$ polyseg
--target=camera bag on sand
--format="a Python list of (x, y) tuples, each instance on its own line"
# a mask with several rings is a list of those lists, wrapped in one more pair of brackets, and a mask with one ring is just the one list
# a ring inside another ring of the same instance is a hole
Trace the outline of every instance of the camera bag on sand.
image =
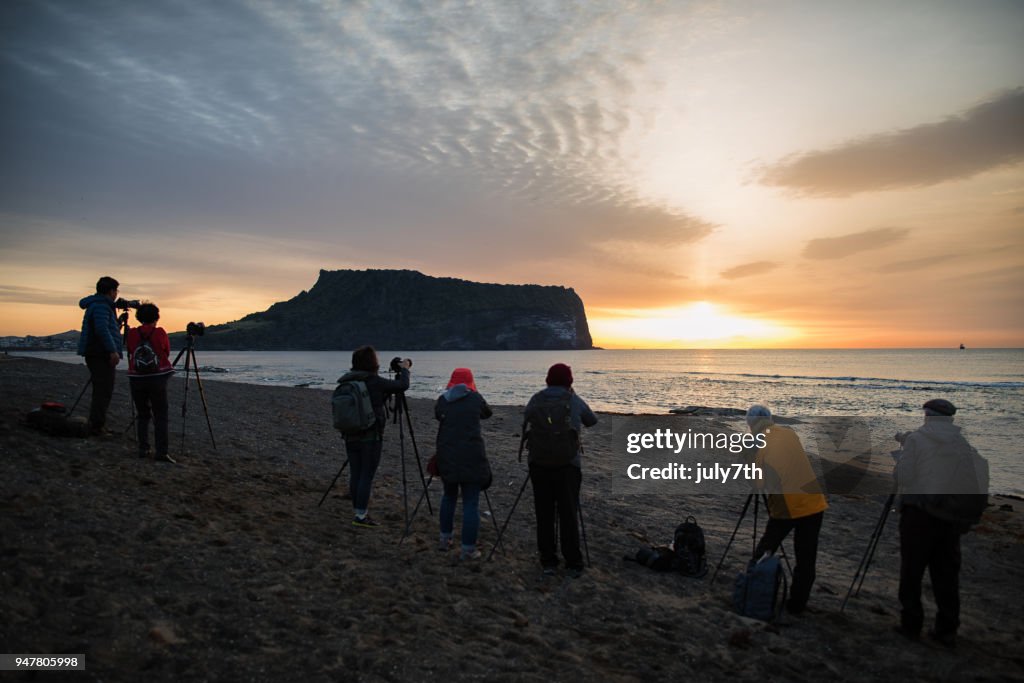
[(151, 374), (159, 371), (159, 359), (150, 342), (151, 332), (149, 337), (143, 337), (140, 327), (138, 331), (140, 341), (133, 354), (134, 371), (138, 374)]
[(29, 412), (26, 417), (26, 421), (29, 426), (49, 434), (57, 436), (78, 437), (85, 437), (89, 435), (90, 429), (88, 422), (85, 417), (69, 417), (64, 404), (48, 402)]
[(366, 383), (362, 381), (352, 380), (347, 380), (339, 383), (333, 393), (331, 401), (334, 427), (346, 435), (363, 432), (374, 426), (376, 420)]
[(679, 572), (687, 576), (698, 577), (704, 576), (708, 570), (704, 533), (693, 516), (689, 516), (675, 530), (673, 545)]
[(577, 453), (579, 441), (577, 432), (571, 427), (571, 394), (563, 398), (543, 398), (535, 404), (528, 419), (527, 443), (529, 451), (528, 460), (530, 464), (552, 467), (557, 467), (571, 464)]
[(668, 546), (653, 546), (640, 548), (636, 553), (634, 557), (627, 556), (623, 559), (635, 561), (655, 571), (662, 572), (674, 571), (677, 563), (673, 549)]
[(773, 554), (767, 554), (759, 560), (751, 560), (746, 571), (739, 574), (736, 579), (733, 592), (734, 608), (739, 615), (770, 622), (775, 620), (780, 616), (788, 594), (788, 583), (779, 558)]

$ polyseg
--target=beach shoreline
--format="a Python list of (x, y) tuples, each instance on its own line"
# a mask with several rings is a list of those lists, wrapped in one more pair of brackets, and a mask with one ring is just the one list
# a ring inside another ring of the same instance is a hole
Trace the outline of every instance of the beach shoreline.
[[(666, 543), (687, 513), (696, 516), (708, 539), (708, 560), (716, 565), (737, 523), (743, 499), (710, 494), (615, 496), (610, 485), (610, 414), (584, 436), (587, 447), (582, 498), (591, 566), (582, 578), (541, 579), (535, 553), (532, 500), (527, 486), (493, 562), (466, 564), (436, 550), (437, 520), (423, 509), (401, 545), (406, 494), (411, 508), (423, 487), (412, 474), (403, 488), (398, 428), (390, 425), (370, 511), (384, 524), (377, 530), (354, 529), (341, 482), (316, 506), (344, 459), (344, 447), (330, 423), (325, 393), (202, 379), (217, 448), (213, 449), (197, 391), (190, 389), (182, 451), (181, 376), (170, 381), (171, 447), (179, 465), (138, 459), (131, 434), (121, 433), (130, 420), (126, 378), (119, 372), (110, 418), (113, 437), (80, 439), (44, 435), (24, 425), (24, 414), (47, 399), (73, 403), (88, 377), (85, 366), (13, 356), (1, 360), (0, 445), (0, 507), (3, 652), (86, 653), (85, 680), (224, 680), (437, 680), (517, 680), (694, 678), (698, 680), (891, 680), (912, 673), (917, 680), (1024, 680), (1024, 619), (1014, 603), (1024, 564), (1024, 525), (1019, 501), (996, 495), (981, 524), (963, 539), (961, 640), (956, 651), (901, 640), (890, 631), (898, 619), (896, 515), (891, 517), (861, 594), (838, 612), (883, 506), (877, 496), (832, 496), (823, 527), (817, 579), (807, 614), (770, 625), (737, 616), (730, 608), (731, 581), (749, 553), (754, 520), (745, 519), (716, 582), (659, 574), (621, 558), (646, 545)], [(480, 541), (488, 553), (524, 479), (525, 466), (516, 462), (521, 406), (495, 406), (495, 416), (483, 425), (494, 476)], [(420, 461), (429, 457), (436, 428), (430, 399), (408, 399)], [(406, 438), (404, 464), (413, 473), (416, 455)], [(435, 515), (439, 496), (435, 482), (430, 495)], [(935, 615), (926, 587), (926, 613)], [(88, 394), (75, 413), (84, 416)]]

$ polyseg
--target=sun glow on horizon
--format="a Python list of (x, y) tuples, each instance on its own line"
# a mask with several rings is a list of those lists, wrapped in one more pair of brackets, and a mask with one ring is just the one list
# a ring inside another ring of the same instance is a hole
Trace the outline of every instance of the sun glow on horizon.
[(797, 330), (780, 324), (734, 314), (723, 307), (706, 301), (700, 301), (685, 306), (659, 309), (598, 309), (588, 322), (595, 345), (613, 348), (633, 347), (664, 348), (742, 348), (771, 346), (794, 340), (800, 336)]

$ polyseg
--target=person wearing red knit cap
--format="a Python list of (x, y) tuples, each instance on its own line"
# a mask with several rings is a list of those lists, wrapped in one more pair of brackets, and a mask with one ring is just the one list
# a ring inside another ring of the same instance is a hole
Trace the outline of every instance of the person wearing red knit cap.
[(438, 470), (444, 486), (440, 509), (440, 550), (447, 551), (452, 545), (455, 508), (461, 490), (463, 503), (460, 560), (476, 560), (482, 556), (476, 545), (480, 522), (479, 511), (479, 494), (490, 485), (492, 477), (479, 422), (492, 416), (492, 411), (483, 397), (478, 393), (471, 369), (455, 368), (445, 392), (438, 398), (435, 407), (435, 418), (440, 421), (436, 446)]

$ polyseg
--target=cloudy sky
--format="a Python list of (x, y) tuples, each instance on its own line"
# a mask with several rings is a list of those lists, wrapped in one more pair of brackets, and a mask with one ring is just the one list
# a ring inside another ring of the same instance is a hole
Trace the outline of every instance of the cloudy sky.
[(158, 302), (166, 328), (178, 330), (188, 321), (228, 322), (312, 287), (321, 268), (402, 268), (487, 282), (556, 284), (574, 287), (586, 304), (596, 343), (606, 346), (1024, 346), (1024, 4), (1014, 1), (532, 2), (355, 2), (37, 0), (0, 3), (0, 334), (51, 334), (80, 326), (77, 303), (104, 273), (122, 281), (121, 295)]

